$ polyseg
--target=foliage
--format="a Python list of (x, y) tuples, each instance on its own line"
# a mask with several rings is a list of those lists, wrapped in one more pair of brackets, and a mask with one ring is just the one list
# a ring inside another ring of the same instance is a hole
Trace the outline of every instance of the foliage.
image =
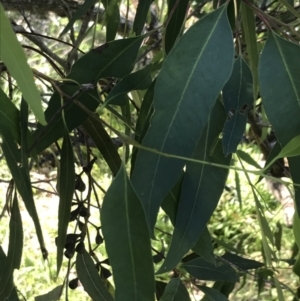
[[(300, 259), (278, 257), (282, 235), (280, 224), (268, 219), (269, 208), (261, 184), (264, 178), (284, 186), (290, 183), (279, 178), (287, 175), (292, 179), (295, 195), (294, 240), (299, 245), (300, 181), (299, 167), (300, 107), (300, 77), (299, 58), (298, 8), (285, 0), (272, 2), (236, 1), (220, 2), (177, 0), (161, 1), (138, 1), (134, 20), (129, 20), (129, 1), (122, 28), (120, 16), (121, 1), (102, 1), (106, 16), (105, 41), (97, 23), (99, 12), (95, 1), (86, 0), (72, 15), (65, 27), (61, 26), (54, 40), (61, 43), (68, 32), (73, 48), (62, 58), (57, 56), (49, 44), (31, 39), (29, 45), (19, 44), (0, 3), (0, 35), (1, 49), (0, 130), (3, 155), (12, 177), (7, 188), (4, 208), (10, 215), (8, 248), (0, 250), (0, 300), (22, 300), (22, 294), (14, 283), (14, 270), (19, 269), (22, 255), (24, 229), (20, 209), (24, 205), (33, 222), (43, 259), (47, 260), (54, 253), (48, 250), (44, 233), (44, 222), (35, 200), (39, 197), (35, 187), (33, 167), (48, 150), (58, 168), (56, 177), (46, 181), (50, 185), (55, 182), (54, 194), (59, 197), (56, 239), (56, 278), (60, 280), (61, 268), (67, 272), (62, 281), (47, 293), (35, 296), (37, 301), (68, 299), (69, 291), (81, 286), (92, 300), (164, 300), (189, 300), (194, 290), (204, 300), (228, 300), (242, 290), (249, 275), (257, 275), (257, 295), (265, 296), (268, 283), (274, 300), (298, 300), (299, 294), (294, 284), (287, 285), (277, 272), (282, 262), (292, 265), (295, 278), (300, 275)], [(31, 60), (36, 52), (42, 56), (50, 71), (48, 75), (36, 69)], [(236, 221), (227, 226), (226, 205), (234, 198), (223, 189), (234, 193), (236, 209), (227, 214)], [(250, 146), (260, 152), (267, 161), (264, 167), (259, 164), (257, 155), (249, 155)], [(106, 173), (111, 181), (106, 189), (98, 182)], [(246, 206), (249, 220), (258, 222), (248, 226), (242, 213)], [(41, 81), (43, 103), (37, 92), (37, 78)], [(248, 258), (259, 246), (260, 254), (253, 259)], [(220, 214), (224, 221), (218, 226), (215, 216)], [(28, 49), (28, 63), (20, 46)], [(247, 203), (250, 194), (253, 202), (250, 210)], [(12, 22), (16, 34), (23, 32)], [(252, 236), (247, 232), (249, 228), (258, 232)], [(83, 43), (84, 38), (92, 42), (88, 45)], [(247, 195), (241, 190), (247, 185)], [(228, 187), (228, 183), (235, 183), (234, 188)], [(243, 229), (236, 229), (238, 222)]]

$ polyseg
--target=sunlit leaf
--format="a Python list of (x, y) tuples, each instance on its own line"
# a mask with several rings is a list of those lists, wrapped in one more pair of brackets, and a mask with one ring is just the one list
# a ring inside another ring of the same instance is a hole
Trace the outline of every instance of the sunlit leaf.
[(261, 169), (261, 167), (253, 157), (249, 154), (242, 150), (237, 150), (236, 153), (240, 159), (241, 159), (247, 163), (248, 164), (257, 168), (257, 169)]
[(155, 285), (149, 231), (142, 206), (136, 195), (126, 174), (126, 169), (122, 166), (118, 174), (109, 188), (105, 195), (101, 212), (101, 223), (107, 252), (109, 257), (109, 261), (112, 267), (115, 286), (115, 301), (121, 301), (125, 300), (138, 301), (142, 300), (149, 301), (154, 301)]
[(45, 118), (41, 103), (41, 97), (39, 92), (34, 82), (33, 72), (30, 68), (27, 63), (27, 59), (21, 46), (17, 39), (15, 34), (12, 29), (11, 25), (6, 15), (1, 3), (0, 4), (0, 46), (1, 44), (0, 53), (0, 58), (5, 64), (10, 73), (16, 80), (25, 99), (28, 103), (33, 112), (40, 123), (44, 125), (46, 124)]
[(169, 283), (168, 283), (160, 300), (161, 301), (190, 301), (189, 293), (188, 292), (186, 288), (183, 284), (179, 278), (175, 278), (177, 279), (171, 279)]
[(74, 191), (75, 187), (75, 180), (74, 159), (73, 148), (67, 131), (64, 136), (61, 152), (61, 160), (59, 176), (59, 197), (58, 220), (58, 226), (57, 249), (57, 276), (60, 270), (63, 258), (63, 254), (64, 248), (66, 241), (67, 230), (70, 219), (70, 215), (73, 196)]
[(106, 301), (114, 301), (113, 297), (110, 294), (104, 283), (103, 283), (94, 263), (87, 251), (84, 249), (82, 253), (77, 253), (76, 262), (76, 269), (78, 277), (84, 289), (93, 300)]
[[(190, 157), (206, 124), (217, 97), (231, 73), (233, 61), (233, 52), (232, 35), (227, 16), (226, 5), (216, 10), (193, 25), (182, 37), (168, 55), (158, 76), (156, 81), (153, 105), (154, 111), (148, 131), (143, 140), (143, 145), (162, 152), (174, 154), (185, 157)], [(170, 159), (141, 149), (138, 153), (132, 177), (132, 183), (145, 209), (149, 227), (153, 228), (161, 201), (175, 184), (180, 175), (185, 162), (181, 160)], [(195, 39), (199, 43), (194, 43)]]

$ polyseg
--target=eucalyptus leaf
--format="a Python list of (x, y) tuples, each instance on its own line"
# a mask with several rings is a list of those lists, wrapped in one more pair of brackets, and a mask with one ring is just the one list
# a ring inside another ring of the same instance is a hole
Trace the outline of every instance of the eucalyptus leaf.
[(190, 301), (189, 293), (188, 292), (186, 288), (183, 284), (181, 280), (178, 278), (174, 279), (171, 279), (169, 283), (168, 283), (160, 300), (161, 301)]

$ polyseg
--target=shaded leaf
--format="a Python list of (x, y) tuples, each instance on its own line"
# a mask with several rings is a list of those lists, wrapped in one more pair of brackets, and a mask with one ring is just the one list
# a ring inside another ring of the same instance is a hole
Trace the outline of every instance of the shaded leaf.
[(42, 295), (37, 296), (35, 297), (35, 301), (57, 301), (59, 300), (63, 290), (63, 285), (59, 285), (47, 293)]
[[(69, 79), (82, 84), (96, 83), (100, 78), (111, 77), (121, 78), (130, 73), (133, 68), (137, 54), (141, 43), (144, 37), (138, 37), (119, 40), (107, 43), (99, 47), (92, 50), (83, 56), (74, 64), (68, 77)], [(33, 141), (38, 140), (36, 147), (37, 152), (40, 152), (64, 135), (64, 125), (60, 115), (50, 124), (46, 127), (38, 126), (37, 130), (33, 133)], [(82, 123), (89, 115), (76, 104), (72, 103), (64, 109), (65, 117), (67, 126), (70, 131)], [(81, 93), (76, 99), (90, 111), (95, 111), (99, 104), (99, 97), (95, 89), (91, 90), (87, 89), (87, 91)], [(61, 108), (61, 98), (58, 92), (55, 92), (51, 98), (47, 109), (45, 112), (46, 119), (48, 123)], [(66, 82), (60, 86), (60, 90), (67, 95), (71, 96), (78, 92), (80, 88), (73, 83)]]
[(244, 271), (246, 270), (253, 269), (257, 269), (263, 266), (264, 266), (264, 264), (260, 262), (251, 259), (247, 259), (231, 253), (227, 252), (221, 257), (223, 258), (227, 261), (240, 269)]
[(230, 265), (226, 263), (221, 260), (216, 260), (216, 265), (205, 260), (199, 257), (193, 260), (183, 264), (182, 267), (190, 274), (194, 277), (198, 279), (203, 280), (217, 281), (219, 280), (231, 282), (238, 282), (239, 278), (236, 272)]
[(153, 0), (139, 0), (139, 2), (137, 8), (133, 26), (133, 31), (136, 35), (137, 36), (141, 34), (145, 24), (149, 8)]
[(94, 263), (89, 254), (85, 250), (81, 253), (77, 253), (76, 262), (76, 269), (78, 277), (84, 289), (93, 300), (106, 301), (113, 301), (113, 299), (98, 273)]
[(106, 40), (107, 42), (112, 41), (115, 39), (116, 33), (117, 33), (120, 20), (119, 6), (118, 5), (119, 0), (101, 0), (102, 3), (105, 9), (106, 29)]
[(299, 217), (300, 215), (300, 185), (299, 187), (300, 181), (300, 172), (299, 168), (300, 160), (300, 156), (295, 156), (297, 157), (290, 157), (288, 158), (289, 168), (290, 173), (294, 184), (298, 184), (296, 185), (294, 185), (294, 194), (295, 208), (298, 215)]
[(186, 288), (183, 284), (179, 278), (175, 278), (177, 279), (171, 279), (167, 285), (161, 298), (160, 301), (190, 301), (189, 293), (188, 292)]
[(223, 130), (223, 148), (225, 156), (236, 151), (244, 133), (247, 121), (247, 111), (253, 106), (253, 81), (251, 72), (248, 66), (240, 55), (235, 61), (232, 73), (230, 78), (223, 89), (223, 96), (224, 106), (228, 117)]
[[(170, 248), (164, 263), (157, 273), (168, 271), (175, 267), (184, 255), (195, 245), (216, 207), (224, 188), (228, 173), (228, 169), (223, 169), (205, 164), (198, 164), (189, 162), (187, 163), (181, 190), (181, 193), (174, 231)], [(218, 139), (219, 135), (222, 130), (225, 119), (224, 109), (220, 101), (218, 101), (213, 109), (209, 122), (198, 142), (197, 146), (193, 153), (192, 157), (201, 161), (216, 163), (228, 166), (231, 160), (231, 156), (224, 157), (222, 147), (222, 141)]]
[(209, 300), (214, 301), (229, 301), (229, 299), (219, 291), (213, 288), (212, 288), (205, 286), (201, 286), (197, 285), (197, 286), (205, 295)]
[(84, 121), (82, 125), (97, 147), (106, 162), (111, 170), (113, 175), (116, 175), (121, 165), (121, 159), (116, 148), (111, 139), (104, 128), (99, 118), (93, 115), (91, 115)]
[(115, 296), (116, 301), (120, 300), (153, 301), (155, 290), (154, 273), (151, 250), (150, 237), (143, 209), (128, 179), (124, 166), (122, 166), (119, 172), (111, 185), (105, 195), (101, 212), (101, 224), (105, 242), (106, 248), (113, 271), (113, 275), (116, 289)]
[[(219, 93), (231, 73), (233, 60), (233, 54), (232, 33), (227, 18), (226, 6), (222, 6), (193, 25), (181, 38), (166, 59), (156, 81), (153, 106), (154, 113), (151, 119), (151, 124), (143, 140), (143, 146), (153, 148), (161, 152), (170, 153), (185, 157), (190, 157), (207, 122), (212, 108)], [(179, 177), (185, 162), (182, 160), (172, 159), (141, 149), (138, 153), (132, 177), (132, 183), (144, 207), (148, 224), (152, 230), (155, 223), (159, 207), (163, 199), (175, 184)], [(200, 42), (195, 44), (195, 40)]]
[(75, 180), (74, 157), (72, 144), (70, 140), (69, 134), (66, 132), (64, 136), (61, 152), (61, 159), (58, 183), (59, 185), (59, 197), (58, 220), (58, 226), (57, 249), (57, 276), (60, 270), (63, 258), (63, 254), (64, 248), (66, 241), (67, 230), (70, 219), (70, 215), (72, 203), (73, 195), (75, 187)]
[[(2, 267), (3, 271), (1, 274), (0, 283), (0, 300), (5, 300), (11, 293), (14, 288), (13, 275), (14, 269), (19, 269), (21, 262), (23, 247), (23, 230), (21, 217), (18, 205), (18, 201), (17, 196), (15, 191), (12, 205), (11, 216), (9, 226), (9, 242), (7, 255), (5, 263)], [(2, 256), (4, 260), (4, 256)]]
[(167, 283), (160, 281), (155, 281), (156, 291), (156, 296), (157, 300), (161, 300), (160, 299), (164, 292), (165, 288), (167, 285)]
[(236, 153), (240, 159), (241, 159), (247, 163), (248, 164), (257, 168), (257, 169), (261, 169), (261, 167), (252, 157), (252, 156), (244, 151), (240, 150), (237, 150)]
[[(169, 0), (168, 3), (168, 17), (172, 11), (172, 15), (168, 23), (166, 28), (164, 44), (165, 48), (165, 52), (168, 54), (174, 45), (183, 26), (183, 24), (187, 10), (188, 5), (189, 1), (187, 0), (182, 0), (178, 2), (177, 0)], [(175, 4), (176, 5), (177, 5), (174, 11), (173, 9)]]
[(39, 122), (44, 125), (46, 124), (44, 113), (42, 107), (40, 94), (34, 82), (33, 72), (30, 68), (27, 63), (27, 59), (21, 46), (17, 39), (15, 34), (7, 17), (1, 3), (0, 4), (0, 46), (1, 44), (0, 58), (4, 63), (12, 76), (16, 80), (25, 99), (28, 103), (34, 114)]
[(149, 65), (144, 68), (128, 75), (123, 78), (112, 90), (109, 94), (105, 102), (107, 104), (117, 105), (122, 106), (127, 103), (127, 93), (134, 90), (145, 90), (150, 86), (152, 81), (150, 71), (151, 73), (151, 65)]

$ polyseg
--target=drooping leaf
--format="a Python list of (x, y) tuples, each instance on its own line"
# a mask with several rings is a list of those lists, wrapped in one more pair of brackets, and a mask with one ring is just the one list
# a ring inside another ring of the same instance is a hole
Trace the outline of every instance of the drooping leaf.
[(21, 154), (21, 163), (22, 167), (26, 170), (28, 170), (28, 144), (27, 146), (28, 138), (28, 118), (29, 114), (28, 105), (25, 101), (23, 97), (22, 97), (20, 109), (20, 120), (21, 140), (21, 150), (20, 148)]
[(101, 0), (102, 3), (105, 9), (106, 29), (106, 40), (107, 42), (112, 41), (115, 39), (116, 33), (117, 33), (120, 20), (119, 6), (118, 4), (119, 0)]
[(47, 259), (47, 250), (45, 249), (45, 245), (42, 232), (42, 229), (34, 202), (28, 170), (26, 170), (20, 165), (21, 161), (21, 157), (20, 152), (17, 146), (10, 136), (3, 135), (2, 149), (8, 166), (10, 170), (18, 191), (21, 196), (27, 210), (33, 221), (42, 253), (43, 257)]
[(93, 300), (106, 301), (114, 301), (114, 298), (110, 294), (108, 290), (102, 280), (100, 276), (92, 259), (86, 250), (83, 250), (82, 253), (77, 253), (76, 262), (76, 269), (78, 277), (84, 289)]
[(58, 301), (60, 298), (63, 291), (63, 285), (59, 285), (47, 293), (42, 295), (37, 296), (35, 297), (35, 301)]
[(247, 111), (253, 106), (253, 81), (251, 71), (243, 58), (240, 55), (235, 61), (232, 73), (230, 78), (224, 87), (223, 92), (223, 99), (228, 118), (223, 129), (223, 149), (225, 156), (235, 152), (242, 138), (247, 121)]
[(290, 173), (294, 184), (294, 192), (295, 208), (298, 215), (299, 217), (300, 215), (300, 185), (299, 187), (300, 181), (300, 172), (299, 168), (300, 160), (300, 156), (295, 156), (297, 157), (289, 157), (288, 160)]
[(213, 288), (211, 288), (207, 286), (201, 286), (197, 285), (197, 286), (205, 295), (209, 300), (214, 301), (229, 301), (229, 299), (219, 291)]
[(164, 292), (165, 288), (167, 285), (167, 283), (160, 281), (155, 281), (156, 291), (156, 296), (157, 300), (161, 300), (160, 299), (162, 296)]
[(257, 269), (263, 266), (264, 266), (264, 264), (255, 260), (249, 259), (244, 258), (232, 253), (228, 252), (227, 252), (221, 257), (224, 259), (235, 266), (244, 271), (246, 270), (253, 269)]
[[(231, 73), (233, 60), (232, 34), (227, 19), (226, 6), (222, 6), (193, 25), (181, 38), (166, 59), (156, 81), (153, 106), (154, 110), (149, 129), (143, 140), (143, 145), (157, 150), (161, 152), (170, 153), (185, 157), (190, 157), (207, 122), (212, 108), (219, 93)], [(151, 229), (153, 228), (161, 201), (171, 189), (179, 178), (185, 162), (181, 160), (170, 159), (141, 149), (138, 153), (132, 177), (132, 183), (145, 209), (148, 223)], [(199, 41), (196, 45), (195, 40)]]
[(96, 3), (99, 1), (97, 0), (85, 0), (83, 4), (79, 6), (77, 10), (73, 13), (71, 18), (66, 26), (60, 34), (59, 36), (60, 38), (72, 28), (76, 20), (77, 20), (81, 19), (84, 14)]
[(186, 288), (183, 284), (179, 278), (174, 278), (176, 279), (171, 279), (169, 283), (168, 283), (160, 300), (161, 301), (190, 301), (189, 293), (188, 292)]
[[(177, 0), (169, 0), (168, 3), (168, 16), (169, 18), (171, 12), (173, 14), (172, 15), (168, 23), (166, 28), (164, 44), (165, 48), (165, 52), (168, 54), (174, 45), (182, 28), (185, 17), (186, 14), (189, 1), (187, 0), (182, 0), (178, 2)], [(175, 9), (174, 11), (174, 5), (177, 5)]]
[(116, 175), (121, 165), (121, 159), (116, 148), (111, 139), (111, 138), (106, 131), (98, 117), (93, 115), (88, 117), (82, 124), (83, 127), (92, 139), (101, 153), (104, 159), (110, 168), (114, 176)]
[(137, 8), (133, 26), (133, 31), (136, 35), (137, 36), (141, 34), (145, 24), (149, 8), (153, 0), (139, 0), (139, 2)]
[(128, 300), (135, 301), (146, 300), (153, 301), (155, 290), (154, 273), (151, 250), (149, 231), (142, 206), (135, 193), (127, 176), (124, 166), (122, 166), (119, 172), (111, 185), (105, 195), (101, 212), (101, 224), (109, 260), (113, 270), (113, 274), (116, 291), (115, 292), (115, 301)]
[[(138, 37), (119, 40), (107, 43), (99, 47), (92, 50), (82, 57), (74, 64), (68, 77), (68, 79), (78, 82), (80, 84), (96, 83), (100, 78), (111, 77), (121, 78), (130, 73), (133, 68), (136, 57), (142, 41), (144, 37)], [(33, 141), (38, 140), (35, 147), (38, 153), (63, 136), (64, 127), (60, 113), (57, 118), (46, 127), (38, 126), (37, 130), (33, 133)], [(69, 132), (79, 125), (87, 118), (88, 114), (76, 104), (71, 103), (64, 109), (66, 122)], [(76, 99), (90, 111), (95, 111), (99, 103), (99, 97), (95, 89), (85, 89)], [(61, 108), (61, 96), (56, 91), (51, 98), (47, 109), (45, 112), (46, 119), (48, 123)], [(65, 94), (71, 96), (80, 91), (80, 87), (72, 83), (65, 82), (60, 88)]]
[(183, 264), (182, 267), (190, 274), (194, 277), (201, 280), (218, 281), (218, 280), (232, 282), (238, 282), (239, 280), (238, 274), (236, 272), (230, 265), (221, 260), (216, 260), (216, 265), (212, 263), (206, 261), (200, 257), (193, 260)]
[(70, 219), (70, 215), (72, 203), (73, 195), (75, 187), (75, 180), (74, 157), (72, 144), (70, 140), (69, 134), (66, 132), (64, 136), (61, 152), (61, 161), (59, 175), (59, 197), (58, 220), (58, 225), (57, 248), (57, 276), (60, 270), (63, 258), (63, 252), (66, 241), (67, 231), (68, 226)]
[(278, 141), (284, 146), (294, 138), (300, 134), (300, 119), (296, 117), (300, 115), (300, 88), (299, 84), (300, 78), (300, 69), (296, 67), (297, 58), (300, 54), (300, 47), (292, 42), (283, 39), (273, 32), (269, 32), (267, 41), (263, 50), (260, 61), (259, 70), (261, 94), (266, 114), (274, 129)]
[(34, 82), (33, 73), (27, 63), (27, 59), (21, 46), (17, 39), (15, 34), (12, 29), (10, 22), (6, 16), (5, 12), (1, 3), (0, 4), (0, 43), (1, 47), (0, 52), (0, 58), (5, 64), (10, 73), (16, 80), (25, 99), (31, 107), (32, 111), (40, 123), (44, 125), (46, 124), (44, 113), (42, 107), (40, 94)]
[(149, 65), (144, 68), (128, 75), (123, 78), (112, 90), (109, 94), (106, 100), (106, 104), (109, 104), (122, 106), (126, 104), (127, 100), (127, 93), (134, 90), (144, 90), (148, 88), (151, 84), (152, 81), (150, 71), (151, 73), (151, 65)]
[[(174, 268), (184, 255), (195, 245), (216, 207), (224, 188), (228, 173), (228, 169), (222, 169), (212, 166), (204, 164), (189, 163), (187, 163), (181, 190), (181, 193), (174, 231), (170, 248), (164, 263), (157, 273), (166, 272)], [(231, 156), (224, 157), (222, 147), (222, 141), (218, 139), (219, 135), (222, 130), (225, 119), (226, 118), (223, 105), (218, 100), (210, 116), (208, 124), (203, 133), (192, 156), (193, 158), (204, 161), (221, 164), (228, 166), (231, 160)]]
[(252, 158), (252, 156), (244, 151), (240, 150), (237, 150), (236, 153), (240, 159), (241, 159), (247, 163), (248, 164), (257, 168), (257, 169), (261, 169), (261, 167), (257, 162), (256, 160)]
[(11, 216), (9, 226), (10, 231), (9, 232), (9, 240), (8, 251), (5, 263), (1, 268), (4, 271), (1, 273), (0, 284), (0, 300), (5, 300), (11, 293), (14, 287), (13, 279), (13, 275), (14, 269), (19, 269), (21, 262), (23, 247), (23, 230), (21, 217), (18, 205), (18, 201), (17, 196), (15, 191), (12, 205)]
[(19, 125), (19, 111), (15, 106), (9, 99), (0, 87), (0, 132), (6, 135), (12, 135), (12, 136), (16, 142), (20, 144), (21, 142), (21, 137)]

